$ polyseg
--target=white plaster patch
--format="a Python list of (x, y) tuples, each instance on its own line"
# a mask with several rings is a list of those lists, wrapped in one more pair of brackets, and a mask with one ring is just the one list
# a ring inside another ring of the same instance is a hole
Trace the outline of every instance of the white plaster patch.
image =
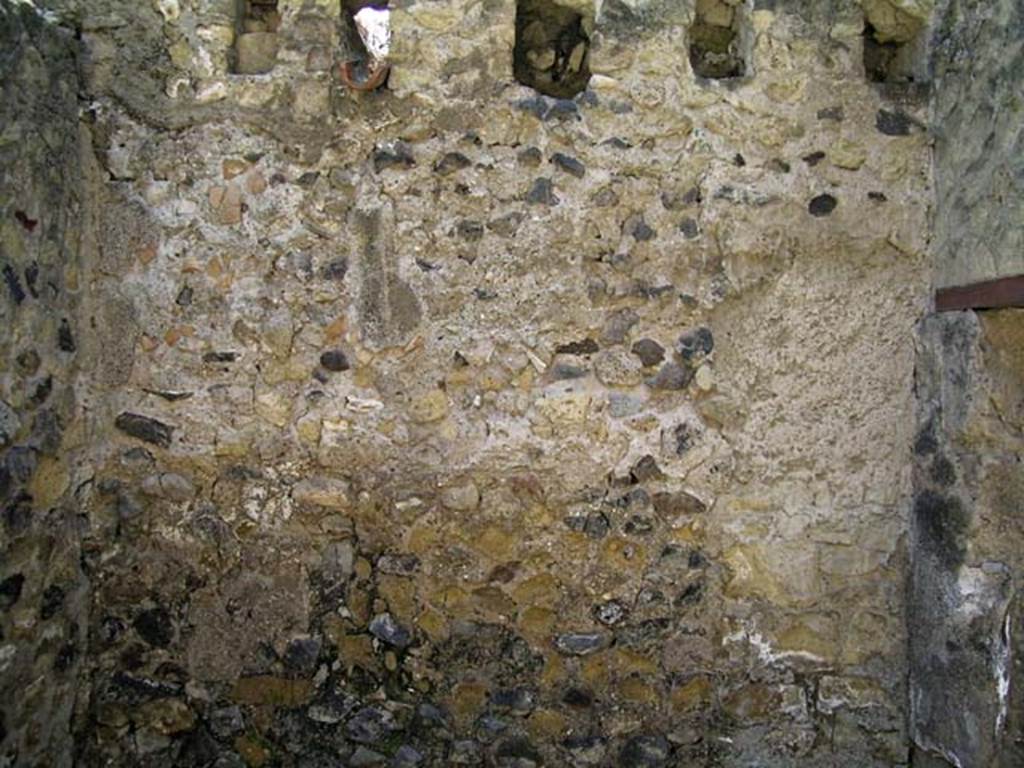
[(995, 733), (997, 737), (1004, 727), (1008, 712), (1008, 702), (1010, 687), (1011, 647), (1011, 618), (1008, 611), (1004, 619), (1001, 637), (1001, 645), (994, 659), (994, 663), (999, 709), (996, 720)]
[(377, 63), (383, 63), (389, 54), (391, 41), (390, 18), (390, 11), (383, 9), (377, 9), (370, 7), (364, 7), (353, 16), (358, 33), (372, 59)]
[(758, 631), (744, 627), (723, 637), (722, 645), (745, 642), (756, 651), (759, 659), (762, 663), (769, 666), (791, 659), (798, 658), (820, 663), (824, 661), (820, 656), (804, 651), (788, 651), (776, 652), (772, 647), (769, 641)]

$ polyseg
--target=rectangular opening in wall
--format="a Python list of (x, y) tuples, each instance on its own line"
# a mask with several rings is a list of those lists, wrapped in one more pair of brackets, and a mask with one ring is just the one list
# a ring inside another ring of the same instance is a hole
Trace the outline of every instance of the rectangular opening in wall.
[(895, 85), (907, 85), (926, 81), (925, 57), (925, 20), (903, 15), (899, 23), (880, 21), (878, 27), (872, 21), (872, 15), (867, 13), (863, 35), (863, 62), (866, 80), (876, 83)]
[(276, 63), (278, 48), (277, 34), (280, 24), (277, 0), (239, 0), (234, 51), (233, 72), (237, 74), (263, 74), (271, 71)]
[(518, 0), (515, 25), (515, 42), (513, 52), (513, 72), (517, 81), (546, 95), (558, 98), (571, 98), (585, 90), (591, 76), (589, 64), (590, 33), (593, 27), (593, 19), (549, 0)]
[(390, 67), (388, 60), (391, 40), (389, 0), (344, 0), (342, 7), (342, 79), (352, 89), (362, 91), (376, 90), (385, 84)]
[(692, 68), (696, 76), (716, 80), (742, 77), (750, 73), (747, 51), (750, 47), (748, 39), (750, 35), (749, 10), (744, 0), (697, 0), (694, 22), (689, 31), (689, 57)]

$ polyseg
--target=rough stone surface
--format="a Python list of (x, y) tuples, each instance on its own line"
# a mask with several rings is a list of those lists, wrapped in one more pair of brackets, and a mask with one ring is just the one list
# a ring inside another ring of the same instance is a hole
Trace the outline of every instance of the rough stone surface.
[[(1014, 317), (926, 319), (932, 280), (985, 239), (1004, 267), (1017, 255), (1015, 76), (1021, 24), (1013, 3), (851, 2), (393, 2), (393, 41), (387, 85), (370, 93), (349, 90), (337, 66), (358, 56), (348, 4), (332, 0), (219, 2), (41, 0), (0, 4), (0, 404), (0, 682), (20, 698), (1, 704), (0, 763), (13, 765), (300, 766), (366, 765), (893, 766), (960, 755), (962, 764), (1015, 765), (1021, 729), (1017, 674), (1004, 697), (994, 675), (1018, 639), (1019, 390)], [(934, 63), (936, 85), (874, 81), (865, 65), (865, 12), (878, 43)]]

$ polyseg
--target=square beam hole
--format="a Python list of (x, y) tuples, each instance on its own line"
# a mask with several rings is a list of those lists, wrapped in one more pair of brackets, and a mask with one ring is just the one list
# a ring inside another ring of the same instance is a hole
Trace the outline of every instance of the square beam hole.
[(280, 24), (277, 0), (239, 0), (236, 27), (236, 39), (233, 53), (234, 57), (232, 71), (237, 74), (263, 74), (271, 71), (276, 64), (278, 48), (277, 34)]
[(513, 51), (513, 72), (517, 81), (546, 95), (557, 98), (571, 98), (585, 90), (591, 76), (589, 65), (590, 33), (594, 22), (577, 12), (549, 0), (517, 0), (515, 45)]
[(744, 77), (748, 73), (748, 67), (744, 53), (744, 26), (748, 21), (747, 4), (741, 0), (698, 0), (694, 22), (689, 31), (689, 57), (691, 66), (696, 76), (711, 79), (724, 79)]

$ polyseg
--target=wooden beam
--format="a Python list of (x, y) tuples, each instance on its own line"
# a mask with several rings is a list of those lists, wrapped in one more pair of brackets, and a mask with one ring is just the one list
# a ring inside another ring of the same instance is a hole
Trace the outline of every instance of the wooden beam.
[(1013, 307), (1024, 307), (1024, 274), (966, 285), (943, 288), (936, 291), (935, 300), (936, 311), (940, 312), (970, 309), (991, 309)]

